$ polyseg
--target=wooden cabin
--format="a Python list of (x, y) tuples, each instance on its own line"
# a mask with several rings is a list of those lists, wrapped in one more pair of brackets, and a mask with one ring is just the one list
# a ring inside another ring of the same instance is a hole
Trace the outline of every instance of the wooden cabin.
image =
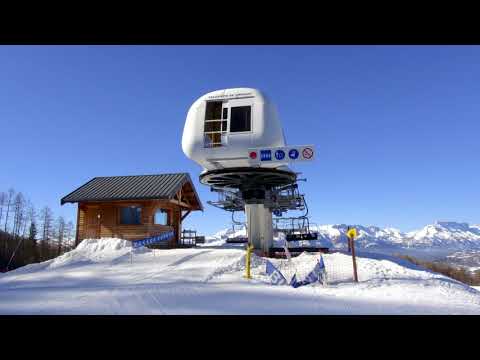
[(169, 243), (169, 247), (174, 247), (179, 243), (182, 229), (182, 222), (191, 211), (203, 210), (200, 200), (188, 173), (130, 176), (96, 177), (61, 199), (61, 204), (78, 203), (76, 240), (76, 244), (87, 238), (98, 238), (115, 237), (130, 240), (135, 240), (157, 235), (169, 231), (174, 231), (175, 235)]

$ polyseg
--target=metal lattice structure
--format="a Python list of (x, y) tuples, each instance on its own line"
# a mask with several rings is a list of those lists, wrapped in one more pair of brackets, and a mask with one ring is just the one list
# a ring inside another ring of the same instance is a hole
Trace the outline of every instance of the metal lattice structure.
[[(294, 183), (276, 187), (272, 186), (264, 192), (264, 197), (261, 203), (269, 212), (278, 216), (272, 218), (273, 230), (274, 234), (283, 233), (287, 242), (294, 241), (304, 241), (317, 240), (319, 233), (311, 231), (308, 213), (308, 207), (304, 195), (299, 192), (297, 181)], [(245, 199), (244, 192), (242, 189), (229, 188), (225, 186), (224, 181), (232, 181), (231, 177), (223, 177), (221, 186), (212, 187), (212, 191), (217, 192), (219, 198), (215, 201), (208, 201), (209, 204), (223, 210), (232, 212), (232, 221), (234, 231), (236, 225), (247, 225), (248, 222), (240, 222), (235, 220), (234, 213), (245, 211), (245, 205), (256, 201), (251, 199)], [(295, 210), (304, 212), (300, 216), (294, 217), (282, 217), (283, 214), (291, 210)], [(246, 242), (248, 239), (242, 237), (242, 239), (229, 239), (229, 242)], [(235, 180), (236, 185), (242, 183)]]
[[(276, 187), (272, 185), (270, 186), (265, 186), (265, 189), (262, 193), (262, 200), (259, 196), (255, 197), (255, 194), (249, 193), (250, 189), (238, 188), (237, 189), (225, 186), (213, 186), (211, 190), (218, 193), (218, 199), (215, 201), (208, 201), (209, 204), (223, 210), (235, 212), (236, 211), (244, 211), (245, 204), (258, 202), (260, 199), (262, 204), (276, 215), (280, 215), (289, 210), (298, 210), (302, 211), (306, 209), (306, 205), (304, 195), (299, 193), (298, 185), (295, 181), (294, 183)], [(246, 193), (253, 196), (245, 196)]]

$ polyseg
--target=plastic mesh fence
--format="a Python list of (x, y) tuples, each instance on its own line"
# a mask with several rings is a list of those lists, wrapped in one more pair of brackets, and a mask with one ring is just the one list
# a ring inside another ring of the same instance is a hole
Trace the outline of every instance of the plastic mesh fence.
[(332, 285), (342, 283), (353, 282), (353, 264), (351, 255), (346, 253), (333, 253), (329, 254), (311, 253), (304, 252), (298, 256), (292, 257), (290, 261), (287, 259), (275, 259), (273, 263), (285, 277), (289, 282), (295, 273), (299, 280), (304, 279), (314, 268), (321, 255), (325, 265), (327, 284)]

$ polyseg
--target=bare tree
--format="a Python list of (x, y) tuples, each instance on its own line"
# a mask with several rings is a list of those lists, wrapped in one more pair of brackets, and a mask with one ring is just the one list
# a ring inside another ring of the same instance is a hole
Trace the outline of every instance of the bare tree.
[(20, 236), (21, 229), (26, 216), (25, 211), (25, 206), (26, 202), (21, 192), (20, 192), (15, 195), (13, 202), (12, 209), (13, 217), (12, 232), (13, 240), (14, 244), (11, 250), (10, 258), (7, 269), (14, 257), (18, 254), (20, 246), (23, 242), (24, 238)]
[(68, 245), (68, 250), (71, 250), (74, 246), (75, 237), (74, 230), (74, 225), (72, 221), (69, 221), (65, 226), (65, 239)]
[[(28, 229), (33, 217), (35, 216), (35, 211), (32, 203), (30, 200), (26, 200), (25, 205), (24, 215), (20, 232), (22, 237), (27, 237), (27, 233)], [(31, 214), (31, 209), (33, 212), (33, 214)]]
[(74, 223), (61, 216), (55, 219), (52, 210), (46, 205), (38, 214), (33, 203), (20, 192), (16, 192), (12, 187), (7, 192), (0, 192), (0, 267), (6, 266), (8, 270), (31, 263), (46, 260), (70, 250), (74, 247), (75, 233)]
[(47, 206), (42, 209), (40, 213), (41, 231), (41, 238), (42, 258), (47, 258), (48, 256), (47, 251), (49, 248), (52, 235), (53, 219), (53, 214), (50, 208)]
[(61, 255), (62, 251), (62, 247), (65, 235), (65, 230), (66, 226), (64, 218), (60, 215), (57, 219), (55, 226), (56, 228), (57, 248), (57, 256)]
[(52, 210), (47, 206), (37, 213), (32, 202), (24, 197), (22, 193), (11, 188), (5, 192), (0, 192), (0, 266), (6, 265), (6, 269), (22, 266), (34, 262), (46, 260), (59, 255), (74, 248), (75, 238), (75, 231), (74, 222), (65, 220), (61, 215), (55, 219)]
[(15, 190), (12, 188), (11, 187), (8, 191), (7, 199), (6, 212), (5, 222), (4, 229), (5, 232), (8, 232), (8, 220), (11, 206), (12, 206), (13, 201), (15, 193)]
[[(4, 192), (0, 192), (0, 227), (3, 218), (4, 210), (7, 200), (7, 194)], [(6, 258), (7, 254), (6, 255), (7, 247), (7, 234), (0, 234), (0, 238), (4, 243), (5, 244), (0, 244), (1, 246), (1, 251), (4, 258)]]
[(26, 202), (24, 197), (22, 193), (20, 192), (18, 193), (17, 193), (14, 199), (13, 206), (13, 226), (12, 235), (16, 238), (18, 238), (21, 232), (21, 230), (22, 224), (25, 218), (25, 206)]
[[(4, 230), (7, 234), (8, 230), (8, 224), (10, 209), (12, 205), (13, 199), (15, 192), (13, 188), (9, 188), (6, 203), (6, 214), (5, 221)], [(4, 253), (6, 257), (9, 251), (9, 243), (8, 236), (5, 237), (4, 246)]]
[(7, 200), (7, 194), (4, 192), (0, 192), (0, 225), (3, 218), (3, 210)]

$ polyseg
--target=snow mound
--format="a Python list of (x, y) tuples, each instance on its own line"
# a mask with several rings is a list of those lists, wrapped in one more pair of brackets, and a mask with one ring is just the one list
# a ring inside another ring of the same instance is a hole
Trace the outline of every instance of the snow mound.
[(54, 268), (73, 265), (83, 265), (105, 261), (111, 261), (124, 255), (130, 252), (132, 248), (131, 242), (123, 239), (115, 238), (104, 238), (100, 239), (85, 239), (73, 250), (53, 259), (48, 268)]
[[(228, 261), (223, 261), (218, 265), (216, 265), (213, 271), (206, 277), (205, 282), (215, 279), (227, 274), (239, 273), (244, 274), (246, 269), (246, 257), (245, 253), (240, 253), (239, 255), (233, 258), (229, 258)], [(250, 267), (251, 273), (253, 277), (266, 277), (265, 270), (264, 272), (267, 259), (256, 255), (252, 253), (250, 261)]]
[(127, 248), (130, 249), (131, 247), (131, 242), (123, 239), (115, 238), (104, 238), (100, 239), (85, 239), (79, 244), (75, 250), (91, 254), (109, 253)]
[[(112, 261), (124, 256), (132, 251), (131, 242), (123, 239), (115, 238), (103, 238), (101, 239), (85, 239), (74, 249), (56, 258), (39, 263), (30, 264), (11, 271), (8, 274), (16, 274), (31, 273), (43, 270), (46, 270), (69, 266), (79, 266), (108, 261)], [(142, 247), (135, 250), (136, 254), (150, 250)]]
[[(401, 259), (392, 257), (388, 258), (377, 254), (365, 254), (364, 257), (357, 257), (357, 263), (360, 282), (366, 282), (392, 280), (430, 280), (437, 279), (453, 281), (442, 275), (435, 273)], [(310, 253), (305, 252), (289, 260), (285, 259), (268, 259), (252, 254), (251, 261), (251, 274), (254, 279), (266, 283), (270, 283), (269, 277), (266, 273), (266, 262), (269, 261), (276, 266), (289, 282), (295, 273), (299, 279), (303, 279), (312, 271), (319, 259), (318, 253)], [(353, 272), (351, 255), (337, 252), (328, 254), (322, 254), (329, 283), (335, 285), (353, 282)], [(205, 282), (220, 278), (225, 275), (236, 273), (240, 275), (245, 273), (246, 265), (246, 253), (240, 253), (235, 257), (230, 257), (217, 263), (213, 271), (206, 277)], [(457, 282), (460, 286), (464, 284)]]

